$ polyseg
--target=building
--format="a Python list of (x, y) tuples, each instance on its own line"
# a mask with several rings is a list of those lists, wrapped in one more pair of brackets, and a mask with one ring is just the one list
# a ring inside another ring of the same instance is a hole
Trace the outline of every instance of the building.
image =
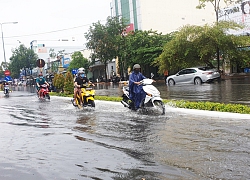
[(219, 20), (233, 21), (239, 24), (245, 25), (246, 26), (242, 29), (238, 30), (233, 30), (229, 31), (229, 33), (237, 35), (250, 35), (250, 1), (248, 0), (247, 0), (228, 7), (221, 10), (219, 14)]
[[(219, 12), (219, 20), (232, 21), (236, 22), (236, 23), (244, 25), (244, 27), (243, 29), (235, 30), (229, 30), (228, 33), (231, 34), (237, 35), (250, 36), (250, 1), (248, 0), (244, 0), (244, 1), (237, 3), (231, 6), (227, 7), (223, 9)], [(226, 74), (233, 73), (237, 73), (239, 70), (240, 69), (236, 66), (232, 66), (230, 62), (227, 60), (225, 60), (223, 69)], [(248, 70), (247, 71), (248, 73), (250, 67), (244, 69)]]
[[(159, 33), (166, 34), (176, 31), (183, 26), (188, 24), (193, 25), (203, 25), (207, 23), (213, 23), (216, 19), (215, 13), (212, 4), (208, 3), (206, 9), (198, 9), (195, 7), (199, 4), (198, 0), (179, 1), (167, 0), (112, 0), (111, 8), (112, 16), (121, 16), (127, 20), (128, 20), (128, 29), (136, 31), (138, 30), (147, 31), (151, 30), (156, 31)], [(150, 71), (157, 73), (158, 69), (154, 67)], [(159, 75), (154, 76), (158, 77)]]
[[(80, 46), (75, 43), (71, 41), (42, 41), (32, 40), (30, 44), (31, 49), (33, 49), (36, 54), (38, 54), (39, 59), (43, 59), (45, 61), (45, 65), (43, 69), (43, 73), (48, 74), (48, 73), (61, 72), (65, 71), (69, 65), (71, 60), (71, 55), (75, 52), (80, 50), (85, 58), (89, 59), (89, 52), (86, 50), (84, 50), (84, 45)], [(39, 71), (35, 68), (33, 72), (35, 73)]]
[(113, 16), (121, 16), (128, 20), (131, 27), (135, 30), (155, 30), (164, 34), (170, 33), (177, 30), (184, 25), (190, 24), (193, 25), (202, 25), (206, 23), (213, 23), (216, 19), (215, 13), (211, 4), (207, 4), (206, 9), (198, 9), (195, 7), (199, 4), (198, 0), (179, 1), (167, 0), (112, 0), (111, 11)]

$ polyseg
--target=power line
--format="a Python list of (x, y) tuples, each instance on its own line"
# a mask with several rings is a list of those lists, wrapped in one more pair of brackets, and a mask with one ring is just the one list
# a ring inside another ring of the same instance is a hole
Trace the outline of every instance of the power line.
[(56, 30), (54, 31), (45, 32), (33, 34), (29, 34), (16, 36), (3, 37), (6, 38), (16, 38), (21, 37), (34, 36), (38, 35), (49, 34), (58, 32), (70, 30), (79, 28), (87, 26), (91, 26), (91, 24), (85, 24), (87, 25), (83, 25), (70, 28)]

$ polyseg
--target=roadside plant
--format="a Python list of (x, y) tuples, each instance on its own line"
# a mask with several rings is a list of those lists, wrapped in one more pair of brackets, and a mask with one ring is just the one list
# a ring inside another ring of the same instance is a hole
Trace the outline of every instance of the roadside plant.
[(67, 94), (72, 94), (74, 90), (73, 77), (72, 73), (69, 71), (66, 73), (64, 84), (64, 86), (63, 90), (64, 88), (64, 93)]
[(53, 81), (53, 83), (57, 90), (57, 92), (62, 92), (65, 90), (63, 90), (65, 79), (63, 74), (55, 74)]

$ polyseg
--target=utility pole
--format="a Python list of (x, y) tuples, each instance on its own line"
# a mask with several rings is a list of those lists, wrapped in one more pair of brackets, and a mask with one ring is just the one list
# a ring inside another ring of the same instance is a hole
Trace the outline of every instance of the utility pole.
[(3, 30), (2, 25), (5, 24), (16, 24), (19, 22), (3, 22), (5, 23), (0, 23), (1, 27), (2, 40), (3, 48), (4, 56), (5, 68), (6, 70), (7, 66), (6, 58), (5, 51), (4, 41)]
[[(215, 7), (216, 19), (216, 26), (218, 26), (218, 22), (219, 18), (218, 16), (219, 10), (219, 6), (220, 0), (215, 0), (214, 9)], [(216, 48), (216, 52), (217, 66), (218, 70), (220, 70), (220, 51), (218, 46), (218, 44)]]

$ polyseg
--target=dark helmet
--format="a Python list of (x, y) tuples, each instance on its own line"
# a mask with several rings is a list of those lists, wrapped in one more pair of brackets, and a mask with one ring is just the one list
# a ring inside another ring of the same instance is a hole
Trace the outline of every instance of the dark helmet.
[(135, 64), (133, 67), (133, 69), (140, 69), (141, 68), (139, 64)]

